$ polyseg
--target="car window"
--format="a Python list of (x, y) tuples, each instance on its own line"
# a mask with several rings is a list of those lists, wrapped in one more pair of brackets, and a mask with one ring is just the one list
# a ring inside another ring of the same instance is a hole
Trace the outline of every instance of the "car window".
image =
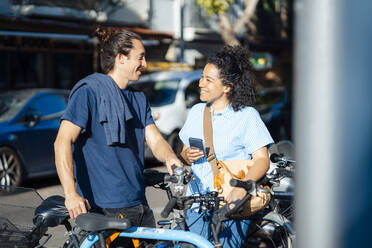
[(190, 108), (197, 103), (200, 102), (200, 95), (199, 80), (195, 80), (188, 85), (185, 91), (185, 97), (186, 107), (189, 108)]
[(64, 111), (67, 105), (67, 99), (65, 95), (59, 94), (48, 94), (50, 95), (45, 95), (38, 98), (31, 104), (27, 111), (28, 114), (33, 113), (31, 114), (36, 114), (40, 116), (44, 116), (53, 114), (58, 113)]
[(34, 92), (28, 91), (12, 91), (8, 92), (0, 93), (0, 122), (3, 122), (11, 120), (21, 109), (25, 104), (34, 94)]
[(142, 91), (146, 96), (149, 102), (152, 107), (157, 107), (173, 103), (178, 89), (179, 84), (179, 80), (163, 80), (161, 81), (149, 81), (138, 83), (131, 84), (130, 87), (136, 90)]

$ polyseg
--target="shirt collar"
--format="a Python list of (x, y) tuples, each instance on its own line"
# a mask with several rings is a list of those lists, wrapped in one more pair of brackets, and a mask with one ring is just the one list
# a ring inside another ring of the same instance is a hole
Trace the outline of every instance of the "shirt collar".
[[(214, 114), (211, 115), (214, 116), (227, 116), (234, 111), (232, 107), (232, 106), (231, 102), (224, 110), (218, 113), (213, 115)], [(212, 112), (213, 113), (213, 107), (211, 104), (210, 108), (211, 114)]]

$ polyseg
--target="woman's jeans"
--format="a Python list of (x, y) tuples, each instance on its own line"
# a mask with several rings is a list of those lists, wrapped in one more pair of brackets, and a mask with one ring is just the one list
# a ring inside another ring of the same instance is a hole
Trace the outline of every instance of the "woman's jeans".
[[(225, 228), (221, 230), (219, 237), (220, 237), (220, 241), (224, 248), (236, 248), (241, 247), (244, 243), (249, 226), (250, 222), (249, 220), (230, 220), (224, 222)], [(187, 210), (187, 214), (188, 218), (187, 217), (186, 222), (191, 232), (196, 233), (208, 239), (208, 240), (213, 241), (213, 235), (212, 231), (210, 227), (211, 219), (211, 215), (208, 214), (205, 216), (194, 211)]]

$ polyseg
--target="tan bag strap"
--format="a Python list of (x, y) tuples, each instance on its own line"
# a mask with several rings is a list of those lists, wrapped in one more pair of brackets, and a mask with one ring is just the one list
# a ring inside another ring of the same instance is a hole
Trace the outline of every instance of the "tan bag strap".
[(213, 131), (211, 117), (210, 108), (209, 104), (206, 104), (204, 111), (203, 128), (204, 139), (206, 147), (206, 149), (207, 161), (210, 163), (212, 171), (214, 176), (218, 174), (219, 171), (218, 168), (216, 159), (214, 155), (213, 140)]

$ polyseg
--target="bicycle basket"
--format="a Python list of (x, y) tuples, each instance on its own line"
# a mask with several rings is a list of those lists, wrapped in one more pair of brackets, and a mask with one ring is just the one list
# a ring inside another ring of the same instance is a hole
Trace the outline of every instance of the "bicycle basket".
[(39, 228), (35, 228), (32, 221), (36, 207), (41, 204), (42, 200), (41, 196), (33, 189), (5, 186), (0, 186), (0, 241), (1, 247), (11, 247), (24, 248), (35, 247), (38, 243), (43, 233)]

